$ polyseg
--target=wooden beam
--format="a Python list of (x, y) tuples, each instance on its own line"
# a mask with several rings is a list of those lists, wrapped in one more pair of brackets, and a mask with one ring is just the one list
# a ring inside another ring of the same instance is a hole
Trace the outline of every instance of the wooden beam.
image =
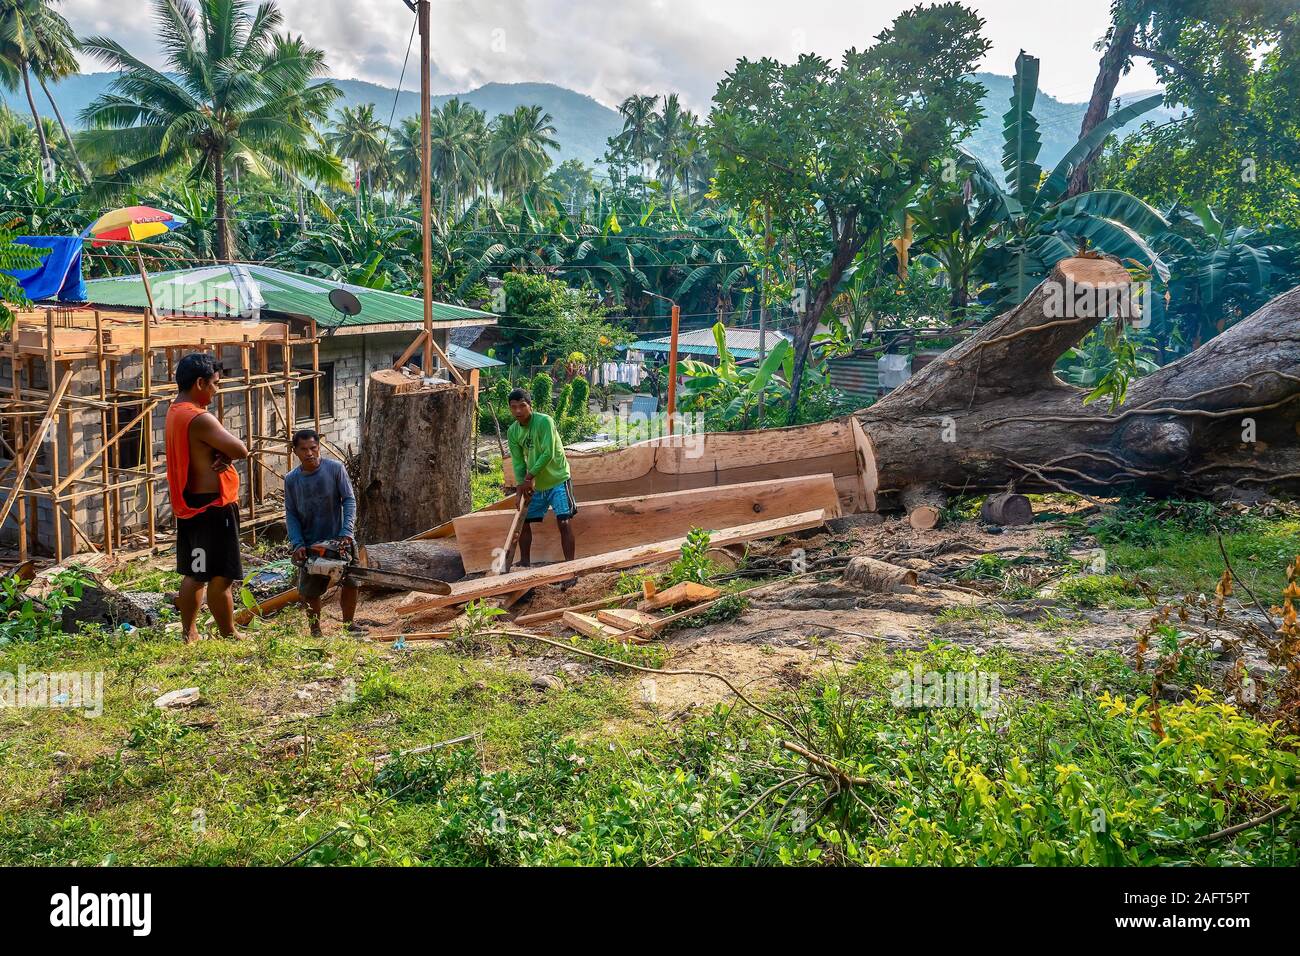
[(392, 369), (401, 369), (406, 365), (418, 350), (422, 347), (426, 337), (425, 333), (421, 331), (407, 348), (394, 363)]
[[(581, 502), (572, 522), (577, 547), (575, 557), (582, 558), (686, 534), (692, 528), (717, 529), (824, 508), (829, 519), (841, 516), (835, 479), (830, 473), (789, 479), (747, 483), (601, 501)], [(466, 572), (492, 571), (506, 539), (508, 549), (514, 515), (503, 510), (475, 512), (452, 521)], [(549, 514), (544, 521), (533, 524), (532, 560), (540, 562), (564, 560), (556, 518)]]
[(577, 604), (567, 608), (557, 608), (519, 616), (512, 623), (516, 625), (523, 626), (543, 623), (560, 619), (566, 611), (586, 611), (607, 608), (613, 605), (627, 604), (638, 596), (634, 594), (617, 595)]
[[(587, 573), (610, 571), (647, 564), (679, 552), (687, 539), (682, 536), (654, 543), (565, 562), (525, 569), (493, 577), (454, 583), (451, 594), (413, 603), (399, 611), (404, 616), (479, 599), (562, 581)], [(712, 536), (712, 544), (722, 546), (787, 534), (822, 526), (826, 519), (824, 509), (718, 530)]]
[[(28, 445), (26, 455), (15, 477), (15, 484), (0, 510), (0, 527), (6, 521), (14, 503), (21, 491), (46, 435), (56, 415), (57, 408), (73, 377), (73, 373), (70, 368), (64, 374), (55, 392), (51, 397), (50, 406)], [(57, 523), (57, 513), (55, 517)]]
[[(147, 416), (151, 416), (153, 410), (159, 403), (157, 399), (145, 404), (144, 409), (127, 425), (123, 427), (104, 443), (101, 453), (107, 452), (110, 447), (114, 445), (138, 423)], [(94, 457), (88, 456), (83, 462), (60, 480), (52, 489), (56, 495), (60, 493), (96, 462)]]

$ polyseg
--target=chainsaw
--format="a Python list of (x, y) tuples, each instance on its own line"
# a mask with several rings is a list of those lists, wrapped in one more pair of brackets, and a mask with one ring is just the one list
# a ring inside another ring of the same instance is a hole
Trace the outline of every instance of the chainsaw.
[(310, 574), (328, 578), (331, 586), (345, 585), (354, 587), (363, 585), (398, 590), (412, 590), (438, 595), (451, 594), (450, 584), (439, 580), (389, 570), (367, 567), (364, 562), (364, 549), (360, 557), (352, 541), (332, 540), (308, 546), (303, 568)]

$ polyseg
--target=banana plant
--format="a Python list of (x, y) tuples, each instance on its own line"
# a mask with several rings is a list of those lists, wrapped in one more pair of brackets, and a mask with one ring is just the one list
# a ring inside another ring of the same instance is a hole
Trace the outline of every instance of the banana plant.
[(1172, 278), (1155, 284), (1150, 325), (1193, 349), (1257, 307), (1268, 297), (1274, 274), (1273, 258), (1281, 251), (1276, 246), (1257, 243), (1258, 231), (1240, 226), (1230, 227), (1221, 216), (1202, 200), (1185, 206), (1175, 204), (1165, 215), (1175, 226), (1153, 237), (1151, 243), (1170, 264)]
[(1129, 193), (1117, 190), (1094, 190), (1065, 199), (1070, 176), (1078, 164), (1111, 133), (1158, 105), (1163, 96), (1155, 94), (1116, 111), (1072, 146), (1046, 177), (1037, 162), (1041, 144), (1033, 108), (1038, 86), (1039, 60), (1022, 51), (1017, 60), (1010, 108), (1004, 116), (1003, 170), (1006, 176), (1006, 186), (975, 156), (959, 147), (959, 166), (968, 172), (973, 190), (987, 208), (977, 215), (989, 217), (994, 227), (974, 271), (978, 277), (992, 284), (996, 306), (1008, 307), (1022, 301), (1059, 260), (1075, 255), (1083, 247), (1113, 255), (1167, 280), (1169, 266), (1143, 237), (1169, 230), (1169, 223), (1156, 209)]
[[(679, 369), (685, 380), (682, 388), (683, 406), (686, 410), (704, 412), (709, 430), (744, 430), (752, 425), (763, 426), (763, 422), (751, 422), (762, 395), (772, 409), (784, 409), (789, 400), (789, 380), (793, 373), (794, 352), (788, 339), (779, 338), (760, 364), (744, 366), (737, 363), (727, 347), (725, 327), (719, 321), (712, 329), (719, 355), (717, 367), (696, 360), (686, 359), (679, 363)], [(812, 385), (819, 384), (824, 374), (810, 365), (806, 372)]]

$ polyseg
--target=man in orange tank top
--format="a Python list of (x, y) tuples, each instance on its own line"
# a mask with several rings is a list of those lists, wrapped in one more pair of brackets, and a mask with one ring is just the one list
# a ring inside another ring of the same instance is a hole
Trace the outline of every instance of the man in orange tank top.
[(168, 410), (165, 426), (168, 486), (177, 528), (177, 570), (183, 577), (178, 600), (186, 643), (200, 639), (195, 620), (206, 589), (207, 604), (222, 637), (235, 637), (232, 586), (243, 578), (240, 550), (238, 498), (239, 479), (231, 462), (250, 457), (245, 445), (226, 430), (208, 409), (219, 389), (221, 371), (210, 354), (193, 352), (178, 362), (175, 377), (179, 393)]

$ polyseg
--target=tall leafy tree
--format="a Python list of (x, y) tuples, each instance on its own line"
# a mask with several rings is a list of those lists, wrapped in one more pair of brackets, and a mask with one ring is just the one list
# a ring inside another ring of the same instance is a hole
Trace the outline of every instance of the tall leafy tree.
[(84, 39), (83, 48), (120, 73), (110, 89), (83, 110), (85, 149), (94, 156), (128, 159), (115, 173), (92, 184), (92, 196), (109, 197), (182, 168), (193, 183), (212, 183), (215, 202), (216, 254), (225, 261), (235, 253), (225, 178), (234, 164), (266, 177), (347, 188), (341, 161), (316, 136), (313, 123), (323, 123), (340, 90), (322, 78), (325, 68), (323, 53), (298, 39), (275, 34), (283, 20), (274, 2), (253, 5), (242, 0), (154, 0), (156, 35), (167, 62), (167, 72), (155, 69), (108, 37)]
[(796, 413), (811, 341), (846, 272), (872, 234), (903, 208), (938, 161), (979, 119), (983, 87), (970, 75), (990, 45), (982, 36), (983, 20), (958, 2), (906, 10), (866, 51), (847, 50), (838, 69), (825, 59), (807, 54), (791, 65), (771, 59), (740, 61), (718, 86), (707, 137), (717, 165), (716, 189), (724, 198), (746, 209), (753, 203), (769, 208), (774, 228), (786, 234), (796, 253), (802, 291), (795, 305), (799, 320), (795, 336), (790, 403), (791, 419)]
[[(1148, 61), (1165, 87), (1167, 103), (1188, 106), (1191, 118), (1183, 133), (1209, 148), (1228, 131), (1220, 128), (1217, 137), (1210, 130), (1232, 124), (1247, 101), (1249, 78), (1262, 54), (1279, 46), (1290, 46), (1292, 54), (1300, 24), (1300, 13), (1294, 0), (1252, 0), (1232, 3), (1213, 0), (1111, 0), (1111, 24), (1097, 46), (1103, 53), (1079, 135), (1082, 139), (1107, 118), (1119, 78), (1138, 60)], [(1067, 193), (1071, 196), (1087, 191), (1091, 166), (1101, 154), (1102, 144), (1098, 143), (1074, 169)], [(1295, 77), (1292, 71), (1292, 97), (1277, 104), (1294, 112)]]
[(1091, 173), (1097, 182), (1133, 192), (1161, 205), (1207, 203), (1234, 222), (1257, 227), (1276, 225), (1300, 226), (1300, 6), (1291, 3), (1288, 16), (1252, 28), (1224, 25), (1207, 38), (1188, 28), (1169, 47), (1187, 76), (1171, 78), (1167, 87), (1174, 96), (1195, 102), (1188, 114), (1177, 122), (1152, 127), (1128, 138), (1103, 157)]

